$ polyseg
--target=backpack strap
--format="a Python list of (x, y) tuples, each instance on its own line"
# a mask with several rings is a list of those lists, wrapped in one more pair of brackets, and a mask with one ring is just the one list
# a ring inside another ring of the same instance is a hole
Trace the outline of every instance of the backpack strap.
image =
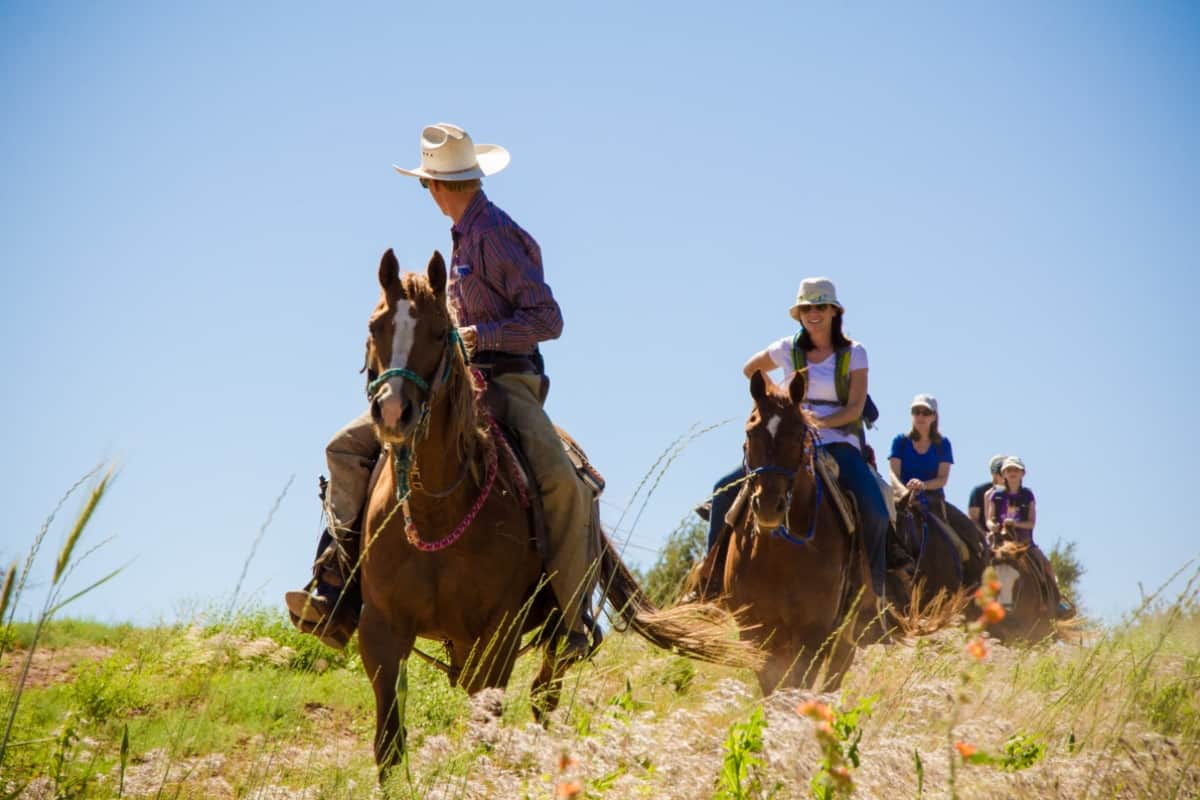
[(851, 351), (848, 346), (835, 350), (835, 389), (839, 402), (844, 406), (849, 402), (849, 372)]

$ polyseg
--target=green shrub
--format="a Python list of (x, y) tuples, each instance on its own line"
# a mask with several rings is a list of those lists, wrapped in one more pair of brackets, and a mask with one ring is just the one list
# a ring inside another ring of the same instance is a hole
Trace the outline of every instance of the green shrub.
[(657, 560), (645, 575), (642, 585), (652, 601), (659, 605), (667, 605), (675, 601), (692, 566), (706, 554), (707, 526), (700, 522), (683, 524), (670, 534)]
[(1038, 762), (1045, 755), (1045, 745), (1036, 738), (1022, 734), (1017, 734), (1010, 738), (1003, 746), (1003, 756), (1000, 760), (1000, 764), (1004, 770), (1012, 772), (1027, 768)]
[(98, 663), (85, 664), (76, 670), (69, 689), (73, 704), (83, 718), (99, 723), (103, 723), (115, 717), (121, 716), (140, 706), (143, 701), (138, 687), (133, 679), (133, 665), (124, 658), (110, 658)]

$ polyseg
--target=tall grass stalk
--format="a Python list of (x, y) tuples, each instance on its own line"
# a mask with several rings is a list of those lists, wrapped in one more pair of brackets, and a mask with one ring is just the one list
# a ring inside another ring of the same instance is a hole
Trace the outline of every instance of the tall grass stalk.
[[(51, 586), (37, 619), (33, 635), (27, 649), (23, 664), (14, 688), (3, 734), (0, 738), (0, 766), (4, 763), (17, 713), (40, 636), (48, 621), (60, 610), (71, 602), (92, 591), (112, 579), (125, 568), (120, 567), (63, 600), (62, 596), (67, 578), (78, 564), (84, 561), (95, 549), (90, 550), (73, 563), (71, 558), (75, 548), (95, 510), (104, 496), (116, 473), (114, 465), (93, 486), (58, 555)], [(97, 474), (100, 468), (96, 467), (70, 488), (48, 517), (35, 540), (13, 602), (13, 615), (29, 571), (55, 516), (65, 502), (89, 477)]]

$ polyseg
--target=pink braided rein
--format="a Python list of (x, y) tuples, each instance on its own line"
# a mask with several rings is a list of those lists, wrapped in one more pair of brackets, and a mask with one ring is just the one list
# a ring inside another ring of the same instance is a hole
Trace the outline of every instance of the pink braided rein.
[(454, 530), (444, 538), (434, 542), (427, 542), (421, 539), (408, 507), (407, 500), (403, 505), (406, 538), (413, 547), (425, 552), (436, 552), (447, 548), (454, 544), (474, 521), (489, 496), (496, 477), (498, 460), (493, 452), (492, 457), (489, 461), (484, 486), (481, 493), (467, 514)]

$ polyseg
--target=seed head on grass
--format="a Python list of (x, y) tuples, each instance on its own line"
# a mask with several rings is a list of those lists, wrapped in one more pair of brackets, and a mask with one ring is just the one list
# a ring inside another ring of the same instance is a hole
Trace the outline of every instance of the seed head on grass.
[(0, 589), (0, 623), (2, 623), (13, 593), (14, 586), (17, 567), (15, 560), (10, 566), (5, 575), (2, 589)]
[(51, 584), (57, 584), (69, 562), (71, 555), (89, 520), (115, 474), (115, 467), (110, 469), (93, 488), (58, 556)]

